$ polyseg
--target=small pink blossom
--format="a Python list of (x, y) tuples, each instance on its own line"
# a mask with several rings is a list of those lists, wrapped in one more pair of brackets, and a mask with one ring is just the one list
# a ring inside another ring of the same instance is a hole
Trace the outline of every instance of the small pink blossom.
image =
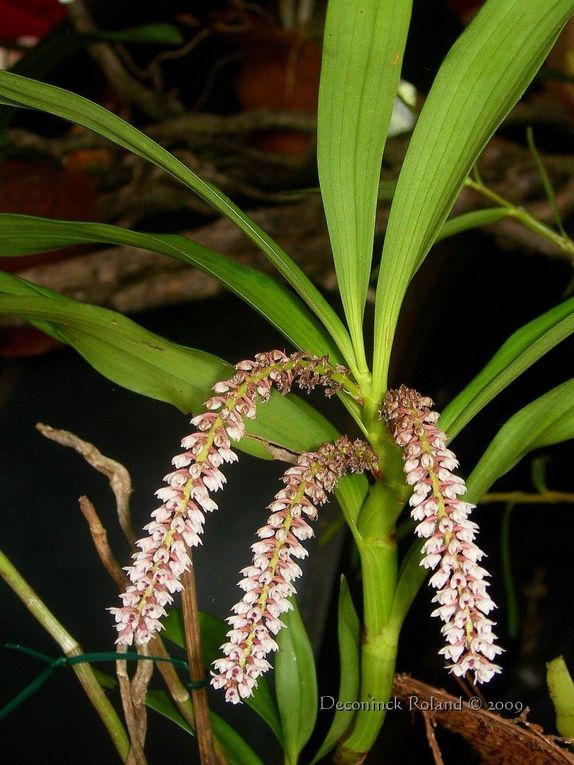
[(404, 386), (397, 390), (387, 392), (382, 413), (397, 443), (403, 447), (405, 481), (414, 488), (410, 500), (412, 518), (418, 522), (415, 533), (426, 540), (422, 547), (422, 566), (435, 572), (430, 579), (431, 586), (437, 590), (433, 600), (438, 606), (432, 613), (444, 622), (442, 629), (447, 645), (439, 651), (449, 663), (448, 669), (459, 677), (472, 670), (476, 682), (487, 682), (502, 669), (491, 661), (503, 650), (494, 644), (493, 622), (486, 617), (496, 607), (486, 591), (488, 572), (477, 564), (485, 555), (474, 542), (479, 526), (467, 518), (474, 506), (458, 498), (467, 491), (463, 479), (451, 472), (458, 464), (455, 455), (446, 447), (447, 437), (437, 426), (438, 413), (431, 411), (432, 400)]
[(315, 453), (303, 453), (298, 459), (297, 465), (288, 469), (282, 479), (287, 487), (278, 492), (269, 507), (272, 513), (257, 533), (260, 540), (252, 545), (253, 563), (241, 571), (243, 578), (238, 585), (246, 594), (233, 608), (234, 615), (227, 620), (232, 628), (227, 634), (229, 641), (221, 647), (224, 657), (213, 662), (212, 686), (226, 689), (226, 700), (234, 704), (251, 695), (259, 677), (271, 667), (265, 656), (279, 648), (273, 636), (284, 626), (280, 616), (292, 608), (289, 598), (295, 594), (294, 581), (301, 576), (301, 569), (292, 558), (300, 560), (307, 556), (307, 552), (299, 542), (313, 537), (313, 531), (308, 522), (316, 519), (319, 505), (327, 501), (327, 494), (332, 492), (337, 482), (348, 470), (359, 472), (376, 467), (376, 458), (370, 447), (360, 440), (352, 442), (343, 436), (333, 444), (325, 444)]
[[(146, 644), (161, 628), (160, 620), (166, 613), (165, 608), (173, 602), (173, 595), (182, 589), (180, 577), (192, 565), (187, 550), (201, 543), (205, 513), (217, 510), (217, 504), (209, 495), (223, 488), (226, 480), (220, 468), (223, 464), (235, 462), (238, 457), (231, 447), (232, 441), (239, 441), (245, 434), (245, 419), (255, 419), (257, 400), (268, 401), (273, 385), (283, 394), (288, 393), (295, 381), (303, 389), (309, 391), (317, 385), (325, 386), (327, 395), (332, 395), (348, 381), (348, 371), (344, 367), (331, 365), (327, 358), (300, 353), (289, 356), (277, 349), (237, 364), (233, 378), (214, 384), (214, 395), (205, 403), (206, 411), (190, 420), (197, 430), (182, 440), (181, 445), (184, 451), (173, 458), (172, 462), (175, 469), (163, 478), (166, 484), (155, 493), (162, 504), (152, 514), (152, 520), (145, 528), (147, 536), (135, 543), (140, 550), (134, 554), (132, 566), (125, 568), (131, 583), (121, 597), (123, 606), (109, 609), (115, 617), (118, 634), (117, 644)], [(264, 549), (259, 556), (266, 559)]]

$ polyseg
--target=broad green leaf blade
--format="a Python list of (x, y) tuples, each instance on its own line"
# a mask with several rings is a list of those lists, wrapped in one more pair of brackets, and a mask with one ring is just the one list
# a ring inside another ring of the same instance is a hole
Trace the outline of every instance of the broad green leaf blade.
[(477, 503), (497, 479), (509, 471), (527, 454), (533, 450), (565, 441), (574, 437), (574, 378), (546, 393), (519, 411), (503, 425), (486, 450), (467, 481), (467, 490), (468, 501)]
[(354, 355), (349, 336), (340, 319), (310, 280), (279, 246), (226, 196), (210, 183), (204, 181), (175, 157), (143, 133), (104, 108), (82, 97), (60, 88), (0, 70), (0, 103), (16, 106), (25, 106), (47, 112), (83, 126), (108, 139), (156, 165), (189, 187), (219, 212), (238, 226), (262, 251), (303, 299), (331, 334), (349, 366), (354, 367)]
[(574, 11), (574, 0), (549, 0), (526, 3), (522, 0), (488, 0), (452, 48), (440, 69), (416, 125), (399, 178), (388, 222), (377, 288), (375, 324), (375, 342), (373, 395), (378, 401), (385, 391), (393, 338), (403, 298), (411, 278), (428, 253), (451, 209), (468, 173), (487, 141), (529, 84), (551, 48), (560, 30)]
[[(73, 347), (98, 371), (112, 381), (138, 393), (171, 403), (186, 412), (199, 410), (210, 394), (212, 385), (218, 380), (225, 379), (233, 373), (233, 368), (215, 356), (170, 342), (140, 327), (134, 322), (113, 311), (80, 303), (0, 271), (0, 315), (20, 316), (41, 326), (44, 330)], [(248, 436), (237, 444), (238, 448), (261, 457), (270, 457), (264, 442), (270, 442), (293, 451), (315, 450), (322, 442), (335, 440), (338, 435), (333, 426), (305, 401), (296, 396), (284, 397), (278, 394), (260, 407), (257, 420), (247, 423)]]
[(473, 211), (456, 216), (446, 221), (442, 226), (436, 238), (437, 242), (456, 235), (465, 231), (489, 225), (497, 222), (506, 217), (512, 216), (513, 212), (512, 208), (499, 207)]
[(0, 214), (0, 256), (21, 256), (80, 244), (97, 243), (134, 246), (163, 254), (196, 267), (214, 277), (260, 313), (290, 341), (297, 347), (321, 355), (327, 354), (336, 364), (340, 359), (338, 349), (328, 334), (303, 303), (288, 287), (261, 271), (245, 266), (179, 235), (165, 235), (142, 233), (106, 224), (54, 220), (13, 214)]
[[(223, 749), (231, 765), (263, 765), (262, 761), (238, 733), (227, 723), (215, 713), (211, 711), (210, 715), (214, 734)], [(166, 718), (194, 737), (195, 734), (166, 692), (162, 690), (149, 690), (146, 697), (146, 706)]]
[(444, 410), (440, 418), (440, 426), (448, 435), (450, 439), (454, 438), (476, 414), (482, 410), (488, 403), (541, 357), (574, 332), (574, 298), (571, 298), (528, 323), (513, 333), (481, 371)]
[(324, 38), (318, 113), (317, 144), (319, 177), (339, 287), (357, 358), (364, 360), (363, 317), (370, 274), (374, 239), (375, 217), (383, 152), (398, 87), (404, 50), (413, 0), (329, 0)]
[[(358, 699), (360, 684), (360, 647), (361, 625), (354, 606), (346, 579), (343, 575), (341, 580), (338, 609), (338, 636), (340, 660), (340, 684), (338, 698), (339, 702), (346, 703), (352, 703)], [(322, 759), (327, 753), (333, 749), (352, 723), (353, 717), (349, 711), (343, 710), (337, 710), (329, 730), (319, 750), (313, 759), (311, 765)]]
[(200, 408), (205, 398), (205, 393), (217, 380), (230, 374), (231, 367), (210, 354), (171, 343), (140, 327), (134, 322), (113, 311), (81, 303), (68, 299), (45, 297), (28, 288), (28, 282), (0, 272), (0, 315), (21, 317), (31, 321), (54, 325), (56, 337), (76, 348), (92, 366), (113, 381), (135, 392), (176, 405), (182, 412)]
[(285, 755), (285, 765), (297, 765), (300, 752), (310, 737), (316, 720), (318, 703), (315, 664), (311, 646), (295, 600), (292, 598), (293, 609), (281, 617), (286, 626), (276, 635), (279, 648), (275, 661), (275, 682), (276, 694), (283, 731), (283, 744)]
[[(206, 667), (210, 666), (213, 661), (221, 656), (220, 646), (227, 641), (226, 633), (229, 629), (228, 625), (222, 620), (210, 614), (200, 611), (199, 615), (203, 657)], [(252, 696), (244, 700), (247, 706), (254, 710), (267, 724), (281, 743), (282, 739), (281, 725), (278, 712), (266, 678), (261, 676)], [(186, 648), (185, 633), (182, 612), (180, 608), (172, 608), (163, 622), (164, 630), (163, 635), (180, 648)]]
[(574, 738), (574, 683), (563, 657), (558, 657), (547, 664), (547, 682), (550, 695), (555, 709), (556, 717), (556, 727), (560, 735), (567, 738)]

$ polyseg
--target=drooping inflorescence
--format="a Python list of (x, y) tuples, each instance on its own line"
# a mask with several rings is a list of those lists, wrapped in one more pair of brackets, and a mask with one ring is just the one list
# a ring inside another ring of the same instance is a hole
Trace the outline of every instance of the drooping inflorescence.
[(242, 570), (243, 578), (238, 585), (246, 593), (233, 609), (234, 614), (227, 619), (232, 628), (227, 634), (230, 641), (221, 646), (224, 657), (215, 661), (212, 683), (216, 688), (226, 688), (226, 700), (234, 704), (251, 695), (260, 675), (271, 667), (266, 657), (278, 647), (274, 637), (283, 626), (280, 616), (291, 608), (289, 599), (295, 592), (294, 582), (302, 573), (294, 559), (306, 558), (307, 552), (301, 543), (313, 536), (313, 530), (305, 518), (316, 520), (318, 507), (327, 501), (327, 494), (332, 492), (337, 482), (347, 471), (358, 472), (375, 469), (377, 460), (370, 446), (361, 440), (351, 441), (343, 436), (334, 443), (322, 445), (316, 453), (305, 453), (299, 456), (297, 464), (286, 471), (282, 479), (285, 484), (268, 507), (271, 511), (266, 524), (257, 531), (259, 541), (252, 545), (253, 563)]
[(255, 418), (257, 400), (268, 401), (273, 385), (283, 394), (288, 393), (295, 382), (307, 392), (317, 386), (324, 386), (326, 395), (332, 395), (343, 387), (354, 388), (344, 367), (331, 365), (326, 358), (300, 353), (289, 355), (275, 350), (256, 355), (254, 360), (243, 361), (236, 365), (233, 377), (214, 385), (214, 395), (205, 404), (207, 411), (191, 419), (197, 430), (180, 442), (185, 451), (172, 459), (175, 469), (164, 478), (167, 485), (155, 492), (163, 504), (152, 513), (152, 520), (145, 528), (147, 536), (137, 542), (138, 552), (133, 555), (133, 564), (126, 569), (131, 583), (121, 597), (124, 606), (109, 609), (115, 617), (118, 634), (117, 643), (130, 645), (134, 642), (144, 644), (161, 629), (160, 618), (166, 614), (165, 607), (173, 601), (173, 594), (182, 588), (179, 578), (191, 566), (187, 548), (199, 545), (206, 513), (218, 508), (209, 494), (222, 488), (226, 479), (220, 469), (222, 464), (237, 461), (237, 456), (231, 447), (232, 441), (239, 441), (245, 434), (245, 419)]
[(414, 487), (410, 500), (412, 518), (417, 522), (416, 533), (426, 540), (422, 547), (422, 566), (435, 571), (429, 582), (437, 591), (433, 599), (439, 606), (431, 613), (445, 622), (442, 631), (447, 645), (439, 651), (451, 663), (447, 667), (456, 675), (461, 676), (472, 670), (476, 682), (488, 682), (501, 668), (492, 662), (503, 650), (494, 644), (493, 621), (486, 617), (496, 606), (486, 592), (488, 572), (477, 564), (484, 555), (474, 542), (479, 527), (469, 519), (469, 513), (475, 506), (459, 499), (466, 491), (464, 480), (452, 472), (458, 465), (455, 454), (446, 447), (447, 435), (437, 427), (438, 413), (431, 410), (432, 400), (402, 385), (398, 390), (387, 392), (381, 413), (388, 425), (397, 444), (403, 448), (404, 467), (407, 483)]

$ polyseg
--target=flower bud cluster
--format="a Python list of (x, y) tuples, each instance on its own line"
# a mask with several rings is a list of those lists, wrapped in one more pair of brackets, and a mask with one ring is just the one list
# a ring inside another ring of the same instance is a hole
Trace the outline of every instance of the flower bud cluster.
[(348, 379), (348, 369), (332, 366), (326, 358), (298, 352), (289, 356), (277, 349), (237, 363), (233, 378), (214, 384), (214, 395), (205, 404), (207, 411), (195, 417), (191, 421), (197, 430), (182, 440), (183, 452), (172, 460), (175, 469), (163, 478), (166, 484), (155, 493), (162, 503), (152, 514), (152, 520), (145, 528), (147, 536), (137, 542), (138, 551), (133, 556), (133, 564), (126, 569), (131, 583), (121, 597), (124, 606), (108, 609), (115, 617), (118, 634), (117, 643), (130, 645), (134, 642), (145, 645), (161, 628), (160, 618), (166, 615), (166, 606), (172, 603), (174, 593), (182, 589), (181, 576), (191, 565), (187, 549), (199, 544), (206, 513), (218, 508), (210, 495), (223, 487), (226, 480), (220, 468), (223, 464), (237, 461), (237, 456), (231, 447), (232, 441), (239, 441), (245, 434), (245, 419), (255, 419), (257, 400), (268, 401), (274, 384), (282, 394), (288, 393), (295, 382), (308, 392), (318, 385), (326, 387), (326, 395), (333, 395)]
[(294, 559), (303, 559), (308, 555), (301, 543), (313, 536), (313, 531), (307, 520), (316, 520), (318, 507), (327, 501), (327, 494), (333, 491), (337, 482), (347, 471), (358, 472), (375, 469), (376, 458), (369, 445), (359, 440), (353, 442), (342, 436), (335, 443), (322, 445), (316, 453), (303, 453), (298, 459), (297, 465), (288, 469), (282, 478), (286, 488), (281, 489), (268, 507), (271, 512), (266, 524), (256, 532), (260, 540), (252, 545), (253, 563), (242, 570), (243, 578), (238, 585), (244, 592), (243, 598), (233, 607), (233, 615), (227, 620), (232, 628), (227, 634), (229, 641), (222, 646), (224, 657), (215, 661), (212, 683), (216, 688), (226, 688), (226, 701), (238, 703), (244, 698), (251, 696), (259, 676), (271, 667), (267, 656), (278, 648), (274, 637), (284, 625), (280, 617), (292, 607), (289, 598), (295, 594), (294, 581), (301, 576), (301, 569)]
[(503, 650), (494, 643), (496, 637), (491, 629), (495, 623), (486, 616), (496, 607), (487, 592), (487, 571), (477, 564), (485, 555), (474, 542), (479, 526), (468, 518), (474, 505), (459, 499), (466, 491), (464, 480), (452, 472), (458, 465), (455, 454), (446, 447), (447, 435), (437, 427), (438, 413), (431, 410), (432, 400), (403, 385), (397, 390), (387, 392), (382, 412), (397, 444), (403, 447), (404, 469), (407, 483), (414, 488), (410, 498), (411, 516), (417, 523), (416, 534), (426, 540), (423, 545), (421, 565), (435, 572), (429, 582), (437, 591), (433, 599), (438, 607), (431, 613), (443, 621), (442, 633), (447, 645), (439, 651), (450, 663), (447, 668), (459, 677), (472, 670), (476, 682), (487, 682), (502, 669), (492, 661)]

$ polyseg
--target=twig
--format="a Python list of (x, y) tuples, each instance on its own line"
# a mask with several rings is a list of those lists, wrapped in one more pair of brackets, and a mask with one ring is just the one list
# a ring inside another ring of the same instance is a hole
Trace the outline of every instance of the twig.
[(422, 712), (427, 739), (434, 758), (435, 765), (444, 765), (444, 762), (440, 748), (436, 739), (435, 731), (434, 729), (436, 724), (428, 711), (424, 711)]
[[(81, 510), (89, 525), (89, 529), (95, 546), (102, 563), (120, 591), (124, 590), (128, 583), (128, 579), (119, 565), (109, 546), (107, 539), (107, 533), (101, 522), (93, 505), (87, 497), (81, 497), (79, 501)], [(195, 730), (195, 721), (190, 694), (180, 679), (173, 665), (168, 662), (157, 662), (156, 665), (166, 685), (171, 696), (183, 717), (193, 730)], [(137, 671), (132, 684), (131, 693), (133, 702), (132, 706), (146, 702), (142, 686), (137, 684)], [(169, 654), (160, 638), (156, 637), (150, 643), (152, 655), (170, 659)], [(227, 760), (220, 746), (216, 743), (216, 749), (218, 765), (228, 765)], [(138, 668), (150, 672), (154, 665), (150, 662), (144, 661), (138, 664)]]
[[(130, 754), (127, 761), (127, 765), (147, 765), (147, 761), (143, 749), (143, 743), (140, 737), (140, 726), (132, 698), (131, 685), (127, 669), (127, 661), (118, 659), (116, 662), (116, 669), (125, 720), (130, 738), (131, 747)], [(120, 645), (118, 648), (118, 653), (125, 653), (128, 647)]]
[[(89, 45), (88, 50), (92, 57), (100, 67), (107, 79), (122, 98), (126, 99), (127, 103), (135, 105), (147, 116), (157, 120), (163, 118), (175, 109), (173, 104), (161, 103), (154, 94), (139, 81), (131, 76), (122, 64), (119, 58), (106, 43), (97, 42)], [(75, 0), (69, 7), (69, 14), (77, 33), (90, 34), (98, 31), (84, 0)]]
[[(145, 705), (148, 687), (154, 670), (154, 662), (145, 660), (137, 663), (137, 667), (131, 682), (131, 694), (134, 712), (138, 728), (139, 736), (143, 749), (147, 731), (147, 710)], [(138, 652), (145, 656), (149, 655), (149, 651), (148, 646), (138, 646)]]
[(102, 563), (120, 590), (124, 588), (127, 579), (115, 557), (110, 549), (107, 537), (107, 533), (99, 518), (91, 501), (85, 496), (79, 497), (79, 504), (81, 511), (89, 526), (89, 530), (97, 552)]
[[(108, 544), (107, 533), (91, 501), (85, 496), (79, 500), (81, 510), (88, 523), (91, 536), (101, 561), (120, 591), (125, 590), (128, 580)], [(144, 704), (148, 685), (154, 664), (148, 661), (138, 662), (138, 668), (129, 689), (131, 702), (126, 701), (129, 710), (139, 729), (140, 741), (144, 741), (147, 721)], [(192, 702), (188, 691), (178, 676), (172, 664), (168, 662), (157, 662), (156, 665), (175, 704), (186, 721), (192, 729), (196, 728)], [(156, 637), (150, 642), (151, 654), (169, 659), (169, 654), (160, 638)], [(215, 740), (213, 744), (217, 765), (228, 765), (228, 761), (219, 743)], [(122, 481), (123, 488), (131, 492), (131, 480), (126, 470), (128, 481)], [(128, 693), (125, 676), (121, 676), (124, 687), (124, 694)], [(148, 655), (140, 646), (140, 653)], [(132, 760), (136, 756), (135, 752), (131, 754)], [(127, 675), (125, 665), (122, 670)], [(83, 443), (87, 446), (93, 445)], [(122, 688), (120, 683), (120, 693)]]
[(36, 428), (43, 436), (60, 444), (74, 449), (94, 468), (108, 478), (112, 490), (115, 496), (118, 516), (120, 525), (128, 541), (133, 545), (136, 538), (132, 527), (129, 509), (129, 498), (132, 492), (131, 479), (129, 474), (125, 467), (118, 462), (102, 455), (98, 449), (88, 442), (84, 441), (74, 434), (64, 430), (56, 429), (41, 423), (37, 423)]
[[(65, 656), (69, 657), (82, 655), (84, 652), (80, 645), (59, 622), (5, 555), (0, 550), (0, 575), (28, 609), (41, 626), (45, 629), (60, 647)], [(74, 672), (109, 733), (115, 747), (124, 763), (129, 753), (129, 741), (122, 723), (99, 683), (91, 666), (87, 663), (79, 663), (71, 666)]]
[(519, 222), (526, 228), (535, 234), (547, 240), (574, 263), (574, 241), (567, 236), (564, 236), (539, 220), (523, 207), (516, 205), (504, 198), (482, 183), (468, 177), (465, 182), (465, 186), (479, 193), (495, 203), (496, 205), (507, 208), (514, 219)]
[[(205, 679), (205, 669), (202, 656), (201, 639), (193, 564), (184, 574), (182, 580), (183, 587), (182, 602), (188, 660), (191, 680), (195, 683), (202, 683)], [(206, 688), (200, 687), (194, 690), (192, 697), (201, 765), (216, 765), (210, 716)]]
[[(124, 573), (108, 545), (107, 534), (101, 522), (93, 505), (87, 497), (80, 497), (80, 507), (89, 525), (89, 529), (95, 546), (102, 563), (120, 591), (124, 590), (128, 583), (128, 578)], [(195, 724), (190, 694), (179, 678), (173, 665), (168, 662), (157, 662), (157, 667), (164, 680), (172, 697), (183, 717), (190, 726), (195, 730)], [(159, 637), (155, 637), (150, 643), (152, 655), (169, 659), (170, 655)], [(142, 665), (151, 663), (142, 661)]]

